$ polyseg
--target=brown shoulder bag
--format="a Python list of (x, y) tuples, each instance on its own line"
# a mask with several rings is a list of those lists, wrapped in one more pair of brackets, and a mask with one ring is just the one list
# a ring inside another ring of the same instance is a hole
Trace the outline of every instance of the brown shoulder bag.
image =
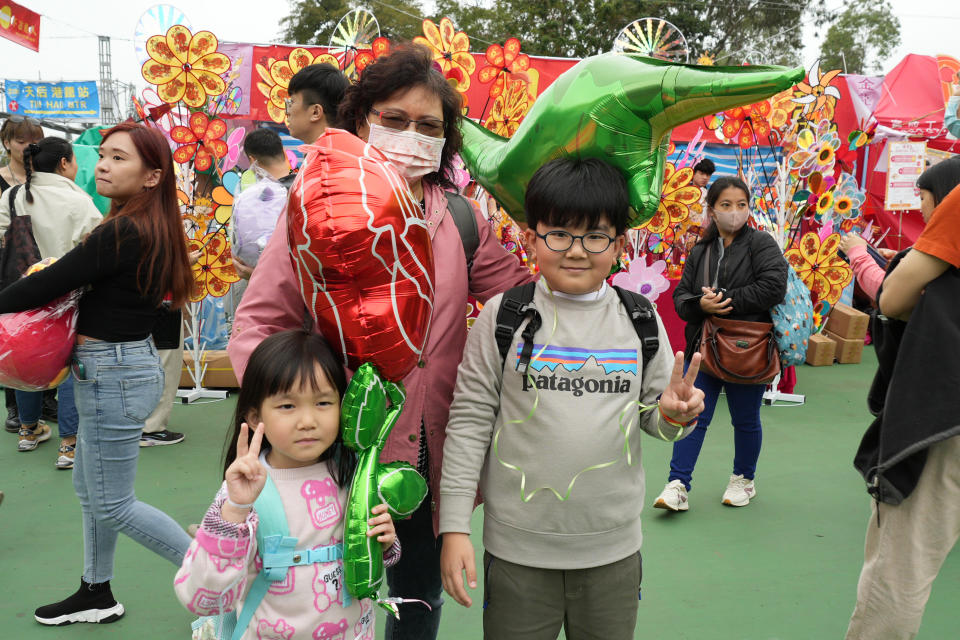
[[(703, 321), (699, 348), (702, 358), (700, 368), (709, 374), (724, 381), (739, 384), (769, 384), (780, 373), (780, 361), (772, 323), (735, 320), (730, 320), (710, 314)], [(709, 272), (711, 245), (704, 252), (703, 286), (710, 286)]]

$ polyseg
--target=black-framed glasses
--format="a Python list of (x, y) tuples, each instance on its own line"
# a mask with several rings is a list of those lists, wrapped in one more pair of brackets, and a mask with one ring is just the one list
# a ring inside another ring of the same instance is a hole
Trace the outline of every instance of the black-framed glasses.
[(444, 136), (444, 122), (435, 118), (429, 118), (418, 120), (410, 119), (403, 114), (398, 112), (386, 110), (379, 110), (371, 108), (370, 112), (378, 116), (382, 125), (388, 128), (396, 130), (403, 131), (407, 129), (411, 123), (415, 123), (417, 132), (424, 135), (438, 138)]
[(536, 233), (537, 237), (543, 239), (548, 248), (556, 252), (566, 252), (573, 246), (574, 241), (579, 239), (585, 251), (598, 254), (605, 252), (616, 239), (602, 232), (591, 232), (581, 235), (574, 235), (558, 229), (544, 234)]

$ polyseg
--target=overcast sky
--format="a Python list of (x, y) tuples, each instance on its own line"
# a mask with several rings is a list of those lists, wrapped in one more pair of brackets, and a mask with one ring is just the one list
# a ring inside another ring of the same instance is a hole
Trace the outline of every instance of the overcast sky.
[[(20, 4), (43, 15), (39, 54), (0, 38), (0, 79), (49, 80), (97, 80), (99, 76), (97, 33), (112, 37), (113, 78), (144, 86), (134, 52), (133, 37), (140, 16), (157, 2), (150, 0), (17, 0)], [(184, 8), (194, 30), (209, 29), (223, 40), (260, 43), (279, 42), (280, 20), (290, 10), (286, 0), (195, 0), (179, 3), (174, 0), (170, 4)], [(960, 58), (960, 3), (956, 0), (891, 0), (894, 11), (901, 21), (901, 46), (885, 61), (884, 70), (889, 70), (907, 53), (929, 54), (945, 53)], [(815, 38), (811, 29), (805, 29), (804, 63), (807, 67), (818, 55), (820, 41)], [(375, 13), (382, 22), (389, 19), (389, 11), (371, 1)], [(841, 0), (827, 0), (830, 6), (840, 6)]]

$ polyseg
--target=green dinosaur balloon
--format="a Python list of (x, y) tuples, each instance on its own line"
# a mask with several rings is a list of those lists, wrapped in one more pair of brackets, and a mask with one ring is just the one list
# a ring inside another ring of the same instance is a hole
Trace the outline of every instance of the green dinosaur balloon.
[(403, 384), (384, 380), (373, 365), (366, 363), (359, 367), (350, 382), (341, 404), (341, 426), (344, 443), (357, 452), (358, 461), (347, 502), (344, 529), (344, 582), (351, 595), (359, 599), (375, 597), (384, 577), (382, 550), (379, 541), (366, 535), (371, 508), (381, 503), (387, 504), (394, 518), (406, 518), (416, 510), (427, 494), (426, 481), (407, 462), (379, 463), (380, 454), (394, 425), (401, 414), (405, 399)]
[(584, 59), (561, 75), (538, 98), (512, 138), (505, 139), (464, 118), (461, 124), (464, 142), (461, 154), (471, 174), (516, 220), (525, 220), (523, 203), (526, 186), (535, 171), (546, 162), (562, 156), (597, 157), (620, 169), (626, 176), (633, 212), (631, 227), (643, 223), (656, 212), (661, 192), (669, 134), (675, 126), (715, 112), (757, 102), (788, 88), (804, 78), (805, 70), (771, 66), (705, 67), (669, 63), (637, 55), (608, 53)]

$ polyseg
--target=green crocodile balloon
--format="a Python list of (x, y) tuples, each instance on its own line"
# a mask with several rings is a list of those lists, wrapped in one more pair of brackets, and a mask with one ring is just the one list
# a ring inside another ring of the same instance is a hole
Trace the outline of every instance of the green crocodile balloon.
[(676, 126), (710, 114), (759, 101), (788, 88), (804, 78), (805, 70), (773, 66), (707, 67), (675, 64), (632, 54), (607, 53), (582, 60), (559, 77), (538, 98), (512, 138), (502, 138), (466, 118), (462, 120), (463, 148), (460, 153), (473, 177), (517, 220), (525, 220), (523, 203), (526, 186), (535, 171), (546, 162), (562, 156), (597, 157), (622, 170), (627, 180), (632, 208), (631, 226), (637, 226), (654, 215), (659, 203), (670, 131)]
[(366, 535), (371, 508), (384, 502), (395, 519), (408, 517), (417, 509), (427, 494), (426, 481), (407, 462), (379, 463), (379, 457), (390, 433), (401, 413), (405, 399), (404, 385), (383, 379), (372, 364), (366, 363), (358, 368), (348, 386), (341, 404), (341, 428), (345, 444), (358, 453), (358, 463), (347, 501), (344, 530), (344, 582), (351, 595), (357, 599), (375, 598), (385, 576), (381, 544), (374, 538)]

